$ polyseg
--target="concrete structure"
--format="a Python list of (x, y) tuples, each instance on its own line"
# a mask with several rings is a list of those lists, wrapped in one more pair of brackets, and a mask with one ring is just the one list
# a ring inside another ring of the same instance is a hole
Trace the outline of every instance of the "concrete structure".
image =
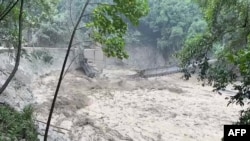
[[(72, 68), (76, 68), (79, 67), (79, 62), (81, 54), (82, 55), (87, 59), (90, 66), (96, 67), (98, 70), (102, 70), (105, 66), (105, 58), (101, 48), (99, 47), (95, 47), (97, 48), (89, 49), (84, 49), (82, 50), (78, 48), (72, 48), (68, 59), (68, 65), (72, 62), (73, 62), (71, 65)], [(25, 47), (21, 48), (23, 49), (28, 53), (30, 53), (38, 51), (42, 51), (47, 52), (52, 56), (53, 56), (55, 63), (57, 62), (61, 65), (60, 61), (61, 62), (63, 61), (64, 57), (66, 54), (67, 48), (61, 48), (43, 47)], [(13, 50), (13, 48), (9, 49), (10, 48), (0, 47), (0, 53), (7, 52), (12, 52)]]
[(84, 49), (83, 54), (86, 59), (88, 59), (88, 63), (91, 64), (93, 64), (93, 66), (99, 69), (103, 69), (105, 66), (105, 60), (106, 60), (103, 53), (102, 48), (98, 47), (97, 48), (91, 49)]

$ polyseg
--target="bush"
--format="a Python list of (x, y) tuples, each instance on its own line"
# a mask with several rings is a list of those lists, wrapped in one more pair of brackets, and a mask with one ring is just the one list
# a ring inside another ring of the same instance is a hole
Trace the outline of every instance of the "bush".
[(237, 125), (250, 125), (250, 108), (249, 108), (246, 110), (241, 111), (241, 115), (238, 122), (234, 123)]
[(27, 141), (36, 141), (38, 140), (37, 136), (38, 134), (36, 130), (36, 127), (33, 120), (32, 116), (33, 110), (31, 106), (26, 107), (22, 112), (18, 112), (8, 106), (2, 105), (0, 105), (0, 141), (3, 140), (5, 141), (10, 140), (19, 140), (24, 139)]
[(38, 60), (42, 60), (44, 63), (51, 64), (53, 63), (53, 56), (51, 56), (49, 52), (40, 50), (35, 50), (37, 51), (33, 51), (31, 54), (32, 59), (31, 57), (30, 60), (31, 61), (34, 59)]

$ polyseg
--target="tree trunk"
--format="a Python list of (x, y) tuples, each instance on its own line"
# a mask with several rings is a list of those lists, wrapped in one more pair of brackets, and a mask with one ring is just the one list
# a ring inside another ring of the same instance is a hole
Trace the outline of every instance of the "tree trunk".
[(19, 17), (19, 29), (18, 44), (17, 52), (16, 57), (15, 65), (11, 73), (5, 82), (2, 86), (0, 90), (0, 95), (2, 94), (5, 89), (6, 89), (8, 85), (15, 75), (17, 71), (19, 66), (21, 53), (22, 41), (22, 26), (23, 18), (22, 20), (23, 10), (23, 2), (24, 4), (23, 0), (21, 0), (21, 3)]
[(61, 71), (59, 79), (56, 90), (54, 96), (51, 107), (47, 123), (44, 137), (44, 141), (47, 141), (48, 133), (51, 120), (55, 104), (56, 100), (60, 87), (64, 73), (64, 72), (66, 65), (67, 61), (70, 51), (73, 41), (75, 34), (79, 24), (80, 23), (86, 9), (90, 1), (91, 0), (87, 0), (81, 12), (81, 14), (75, 26), (74, 27), (70, 40), (67, 51), (64, 61)]

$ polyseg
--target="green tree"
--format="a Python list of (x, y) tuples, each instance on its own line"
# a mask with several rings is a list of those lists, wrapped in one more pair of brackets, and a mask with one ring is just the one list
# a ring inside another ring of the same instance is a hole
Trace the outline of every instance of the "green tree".
[[(16, 1), (1, 1), (0, 10), (0, 37), (2, 46), (4, 43), (5, 45), (5, 46), (9, 47), (17, 43), (18, 27), (17, 29), (18, 21), (19, 10), (18, 5), (17, 7), (19, 1), (18, 0)], [(12, 16), (9, 16), (10, 15)]]
[[(57, 6), (58, 0), (41, 0), (33, 1), (25, 0), (24, 3), (23, 19), (24, 23), (22, 29), (24, 33), (28, 33), (26, 34), (28, 35), (24, 34), (24, 39), (28, 40), (27, 38), (33, 34), (32, 29), (34, 30), (40, 28), (42, 23), (45, 23), (41, 21), (46, 21), (46, 22), (50, 21), (51, 17), (50, 15), (53, 15), (56, 11), (54, 7), (55, 7), (56, 4)], [(18, 34), (18, 24), (19, 20), (18, 17), (19, 11), (19, 7), (15, 5), (17, 5), (19, 0), (11, 0), (7, 1), (1, 1), (0, 6), (0, 12), (1, 16), (0, 25), (0, 35), (2, 45), (3, 43), (8, 47), (16, 47)]]
[[(15, 65), (12, 71), (5, 82), (4, 83), (1, 87), (0, 92), (0, 94), (2, 94), (14, 76), (18, 69), (21, 55), (21, 51), (23, 36), (22, 32), (26, 27), (29, 28), (31, 24), (36, 25), (38, 25), (39, 21), (46, 19), (46, 15), (49, 15), (51, 12), (50, 8), (51, 10), (50, 4), (55, 2), (56, 1), (52, 2), (48, 0), (44, 1), (40, 0), (39, 1), (35, 1), (21, 0), (20, 4), (21, 6), (17, 5), (19, 4), (19, 0), (14, 0), (10, 1), (1, 1), (0, 10), (0, 35), (1, 41), (5, 43), (8, 47), (14, 47), (14, 49), (16, 49)], [(41, 19), (36, 18), (39, 14)], [(47, 12), (42, 12), (45, 11)]]
[[(231, 83), (237, 91), (236, 95), (231, 97), (229, 104), (234, 103), (244, 105), (246, 99), (250, 99), (250, 88), (249, 90), (250, 82), (250, 46), (249, 42), (250, 26), (249, 8), (250, 0), (241, 1), (229, 0), (228, 1), (222, 0), (195, 0), (203, 9), (204, 17), (208, 24), (208, 30), (203, 34), (197, 35), (185, 41), (185, 46), (178, 56), (184, 69), (194, 63), (198, 63), (199, 72), (201, 80), (207, 80), (208, 84), (210, 84), (218, 91), (223, 89)], [(218, 60), (212, 64), (208, 63), (208, 59), (213, 59)], [(186, 70), (186, 74), (187, 78), (191, 76), (190, 71)], [(214, 48), (218, 49), (218, 46), (220, 46), (216, 53), (214, 53)], [(249, 115), (249, 111), (242, 115)], [(249, 119), (248, 120), (247, 124), (250, 124)], [(241, 121), (240, 121), (240, 123), (246, 123)]]
[(181, 1), (171, 0), (150, 0), (150, 6), (151, 10), (148, 16), (143, 19), (139, 28), (139, 30), (142, 34), (142, 35), (147, 37), (147, 40), (151, 40), (154, 45), (160, 50), (162, 51), (164, 56), (166, 59), (172, 54), (176, 51), (180, 50), (182, 47), (185, 39), (193, 36), (198, 33), (205, 31), (206, 26), (206, 22), (202, 18), (201, 12), (197, 4), (192, 3), (188, 0)]
[(48, 47), (53, 46), (57, 46), (62, 45), (67, 43), (65, 42), (70, 36), (69, 26), (67, 24), (66, 19), (67, 13), (66, 12), (61, 10), (61, 9), (63, 2), (62, 0), (47, 0), (45, 1), (38, 1), (36, 5), (35, 2), (30, 2), (30, 7), (34, 7), (35, 8), (30, 8), (29, 13), (29, 22), (27, 22), (27, 27), (28, 28), (24, 29), (26, 42), (26, 46), (44, 46)]

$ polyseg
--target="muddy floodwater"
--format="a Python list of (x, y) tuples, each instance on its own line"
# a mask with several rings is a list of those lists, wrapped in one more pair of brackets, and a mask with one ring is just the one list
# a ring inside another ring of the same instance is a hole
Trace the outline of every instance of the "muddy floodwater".
[[(73, 71), (68, 73), (65, 77), (57, 101), (55, 112), (53, 117), (52, 124), (55, 128), (51, 127), (51, 131), (61, 134), (64, 140), (83, 141), (117, 141), (121, 140), (136, 141), (219, 141), (223, 134), (223, 125), (232, 123), (238, 119), (238, 112), (241, 108), (234, 105), (227, 107), (227, 103), (226, 96), (212, 92), (212, 87), (202, 87), (200, 83), (194, 78), (188, 81), (181, 80), (181, 74), (173, 74), (166, 76), (147, 79), (135, 78), (128, 77), (136, 73), (130, 70), (118, 69), (109, 70), (104, 70), (102, 75), (98, 78), (92, 79), (87, 78), (79, 71)], [(40, 77), (32, 85), (33, 93), (36, 100), (36, 116), (38, 121), (46, 121), (49, 108), (55, 88), (59, 72), (56, 71)]]

